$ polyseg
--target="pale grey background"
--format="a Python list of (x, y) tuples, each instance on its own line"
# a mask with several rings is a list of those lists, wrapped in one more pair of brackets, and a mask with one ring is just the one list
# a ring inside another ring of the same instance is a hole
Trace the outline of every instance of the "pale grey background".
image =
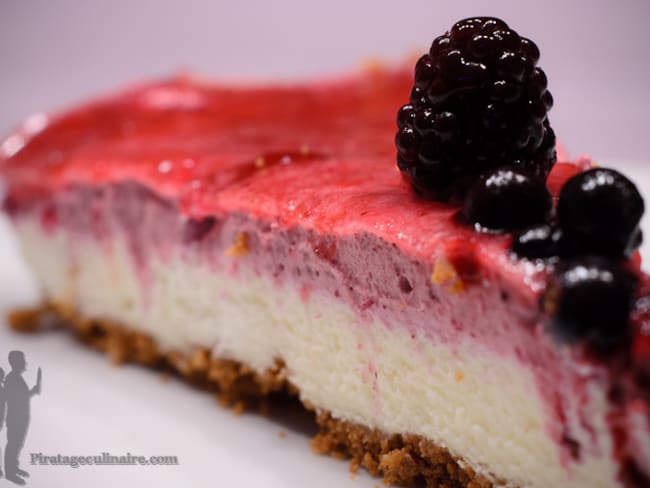
[(541, 64), (546, 71), (557, 103), (551, 114), (552, 123), (573, 154), (588, 152), (598, 159), (645, 161), (650, 151), (650, 98), (647, 93), (650, 79), (650, 0), (553, 0), (539, 1), (493, 0), (489, 1), (409, 0), (400, 1), (344, 0), (311, 1), (291, 0), (217, 1), (199, 0), (0, 0), (0, 132), (7, 132), (11, 126), (31, 112), (56, 108), (139, 78), (166, 75), (184, 68), (219, 77), (309, 77), (352, 69), (369, 56), (395, 60), (410, 52), (426, 50), (434, 36), (462, 17), (480, 14), (499, 15), (524, 35), (536, 40), (542, 51)]

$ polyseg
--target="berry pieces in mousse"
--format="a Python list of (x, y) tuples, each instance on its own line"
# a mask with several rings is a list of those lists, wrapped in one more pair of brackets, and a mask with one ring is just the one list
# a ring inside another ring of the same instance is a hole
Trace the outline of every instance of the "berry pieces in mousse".
[(514, 166), (544, 180), (555, 162), (555, 136), (546, 115), (553, 103), (545, 74), (537, 65), (541, 53), (533, 42), (520, 36), (503, 21), (495, 18), (483, 17), (465, 19), (455, 24), (450, 31), (435, 39), (428, 54), (421, 57), (415, 68), (415, 80), (409, 103), (401, 108), (398, 114), (398, 131), (396, 137), (398, 166), (403, 176), (419, 194), (427, 198), (446, 201), (451, 198), (460, 198), (477, 177), (486, 171), (501, 166)]

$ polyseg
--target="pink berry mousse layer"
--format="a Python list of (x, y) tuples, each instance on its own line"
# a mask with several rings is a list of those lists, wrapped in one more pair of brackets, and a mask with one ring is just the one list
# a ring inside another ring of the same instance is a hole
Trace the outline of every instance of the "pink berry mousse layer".
[[(643, 486), (650, 471), (650, 380), (650, 314), (641, 309), (635, 317), (634, 350), (613, 357), (595, 358), (582, 348), (560, 345), (548, 333), (537, 303), (549, 272), (549, 266), (513, 259), (508, 252), (511, 236), (479, 234), (459, 220), (457, 207), (421, 200), (401, 181), (394, 157), (395, 114), (408, 95), (413, 76), (404, 70), (378, 70), (342, 80), (316, 84), (243, 88), (209, 85), (187, 78), (139, 86), (57, 117), (34, 116), (0, 145), (0, 175), (8, 187), (4, 208), (15, 221), (36, 221), (46, 234), (66, 233), (109, 245), (116, 232), (125, 239), (144, 290), (149, 286), (148, 254), (166, 255), (183, 248), (198, 256), (207, 268), (224, 269), (236, 276), (242, 268), (300, 291), (305, 301), (313, 292), (348, 305), (363, 323), (407, 330), (414, 340), (414, 355), (420, 341), (453, 347), (471, 341), (489, 353), (531, 372), (545, 409), (545, 430), (558, 445), (558, 463), (569, 465), (594, 454), (588, 438), (601, 447), (599, 429), (591, 423), (595, 412), (604, 413), (592, 402), (592, 391), (599, 390), (609, 400), (605, 413), (612, 449), (608, 455), (619, 467), (619, 481), (626, 486)], [(580, 167), (566, 163), (557, 165), (548, 183), (555, 190)], [(647, 277), (643, 276), (642, 294), (650, 290)], [(243, 251), (247, 259), (224, 260)]]

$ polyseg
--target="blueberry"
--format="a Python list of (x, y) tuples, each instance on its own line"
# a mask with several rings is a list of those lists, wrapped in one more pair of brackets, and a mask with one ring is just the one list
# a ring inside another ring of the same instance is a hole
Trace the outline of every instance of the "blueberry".
[(595, 254), (616, 257), (624, 256), (629, 257), (641, 243), (638, 225), (644, 210), (644, 202), (635, 185), (622, 174), (612, 169), (595, 168), (576, 175), (569, 180), (560, 191), (557, 213), (559, 222), (569, 246), (574, 254)]
[(560, 341), (572, 344), (582, 341), (595, 350), (601, 352), (610, 352), (629, 342), (631, 335), (630, 315), (633, 307), (635, 293), (638, 281), (636, 276), (616, 261), (599, 256), (584, 256), (566, 261), (560, 264), (549, 281), (541, 300), (542, 310), (550, 316), (549, 329)]
[(562, 239), (562, 232), (556, 225), (545, 223), (527, 228), (517, 234), (513, 239), (511, 250), (519, 257), (531, 259), (544, 259), (559, 256)]
[(503, 167), (489, 171), (481, 176), (471, 187), (464, 200), (463, 215), (466, 220), (480, 228), (498, 231), (506, 231), (519, 229), (543, 222), (547, 219), (552, 207), (552, 197), (544, 182), (524, 171), (511, 167)]
[(197, 242), (201, 240), (210, 233), (217, 223), (216, 219), (211, 216), (200, 219), (189, 219), (184, 226), (182, 237), (184, 243), (188, 243)]

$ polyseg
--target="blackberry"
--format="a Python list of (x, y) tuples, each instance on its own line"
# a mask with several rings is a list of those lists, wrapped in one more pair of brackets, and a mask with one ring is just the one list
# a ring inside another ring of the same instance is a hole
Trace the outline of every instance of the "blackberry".
[(602, 352), (614, 350), (630, 341), (632, 333), (630, 322), (638, 280), (631, 272), (615, 261), (599, 256), (585, 256), (561, 263), (549, 281), (541, 302), (543, 311), (551, 315), (550, 328), (553, 334), (561, 340), (570, 343), (584, 341), (595, 350)]
[(644, 202), (636, 186), (622, 174), (612, 169), (595, 168), (576, 175), (567, 181), (560, 191), (557, 212), (559, 222), (565, 236), (568, 255), (595, 254), (614, 257), (629, 257), (639, 246), (642, 240), (639, 223), (644, 210)]
[(486, 172), (472, 185), (464, 200), (463, 215), (467, 221), (475, 224), (478, 228), (499, 231), (506, 231), (518, 229), (543, 222), (548, 218), (552, 208), (552, 197), (544, 182), (515, 167), (503, 167)]
[(555, 161), (555, 136), (546, 116), (553, 103), (544, 72), (536, 66), (540, 52), (533, 42), (521, 37), (501, 20), (493, 18), (469, 18), (456, 23), (449, 32), (435, 39), (428, 54), (423, 55), (416, 64), (413, 87), (409, 103), (401, 108), (398, 115), (398, 131), (396, 139), (398, 165), (404, 177), (418, 193), (428, 198), (446, 200), (457, 195), (461, 198), (475, 177), (496, 166), (509, 165), (519, 167), (542, 179), (546, 177)]

